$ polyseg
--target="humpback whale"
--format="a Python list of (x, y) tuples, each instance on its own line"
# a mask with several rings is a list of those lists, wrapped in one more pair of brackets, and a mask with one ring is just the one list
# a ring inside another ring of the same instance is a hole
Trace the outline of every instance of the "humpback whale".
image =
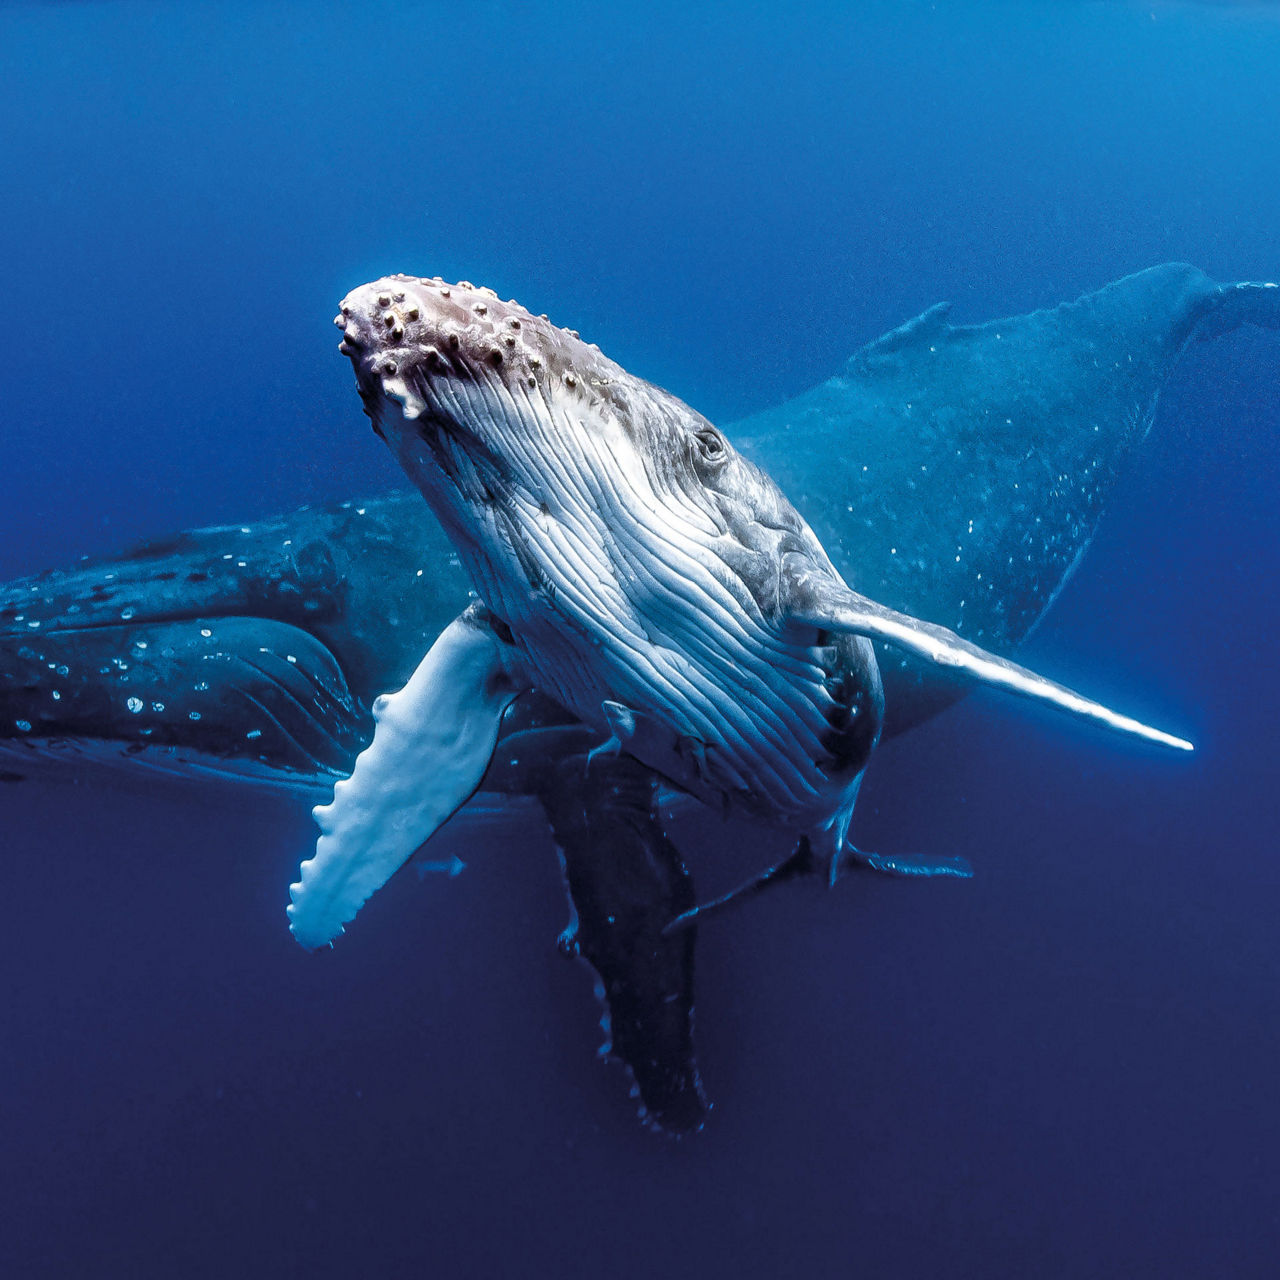
[[(1191, 267), (1173, 264), (1132, 275), (1074, 303), (982, 325), (956, 326), (937, 308), (858, 352), (839, 375), (805, 395), (728, 428), (735, 441), (783, 484), (851, 584), (888, 603), (941, 621), (994, 648), (1011, 649), (1029, 632), (1089, 543), (1112, 485), (1148, 427), (1160, 389), (1187, 343), (1215, 337), (1245, 323), (1280, 328), (1278, 291), (1260, 284), (1218, 285)], [(0, 768), (10, 777), (92, 756), (131, 768), (221, 776), (318, 795), (346, 772), (369, 737), (369, 708), (378, 691), (397, 686), (467, 598), (468, 581), (417, 495), (395, 494), (295, 512), (278, 520), (196, 531), (0, 587)], [(596, 740), (552, 707), (521, 698), (506, 719), (511, 753), (494, 757), (484, 791), (539, 795), (562, 851), (576, 924), (565, 945), (595, 966), (611, 1013), (613, 1053), (630, 1065), (652, 1117), (683, 1129), (701, 1114), (690, 1034), (693, 930), (664, 940), (661, 926), (694, 904), (690, 879), (654, 814), (654, 779), (626, 755), (596, 757), (588, 774), (582, 763)], [(956, 686), (877, 646), (886, 697), (886, 737), (926, 718), (959, 696)], [(608, 843), (638, 850), (625, 883), (593, 850)], [(636, 904), (626, 938), (604, 922)], [(530, 726), (553, 750), (517, 750)], [(857, 488), (858, 512), (844, 494)]]
[(483, 288), (397, 274), (361, 287), (346, 297), (336, 318), (373, 429), (416, 483), (452, 541), (481, 597), (444, 629), (403, 688), (374, 701), (375, 737), (327, 805), (314, 810), (322, 834), (290, 892), (290, 929), (309, 948), (332, 942), (365, 902), (478, 788), (495, 749), (502, 715), (520, 694), (536, 687), (602, 736), (602, 750), (625, 751), (695, 798), (795, 830), (802, 859), (815, 858), (836, 879), (858, 789), (882, 728), (884, 698), (873, 638), (954, 676), (1012, 692), (1145, 740), (1189, 751), (1190, 743), (1109, 709), (929, 622), (874, 601), (847, 586), (809, 526), (766, 473), (740, 455), (722, 432), (674, 396), (627, 373), (595, 346)]

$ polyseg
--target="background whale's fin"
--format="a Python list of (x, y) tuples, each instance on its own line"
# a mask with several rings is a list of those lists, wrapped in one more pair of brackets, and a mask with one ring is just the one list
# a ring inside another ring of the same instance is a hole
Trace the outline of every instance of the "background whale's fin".
[(922, 344), (947, 334), (953, 328), (948, 321), (953, 304), (944, 301), (935, 304), (919, 314), (867, 344), (855, 355), (854, 360), (872, 360)]
[(645, 1123), (677, 1136), (701, 1128), (707, 1112), (692, 1045), (695, 929), (671, 937), (664, 931), (671, 921), (694, 905), (694, 886), (678, 850), (665, 833), (656, 806), (656, 776), (627, 753), (597, 757), (591, 764), (590, 785), (586, 785), (586, 734), (582, 751), (548, 759), (536, 782), (537, 793), (551, 824), (572, 906), (572, 920), (560, 939), (563, 950), (584, 960), (598, 975), (597, 994), (604, 1004), (602, 1053), (622, 1062), (631, 1072)]

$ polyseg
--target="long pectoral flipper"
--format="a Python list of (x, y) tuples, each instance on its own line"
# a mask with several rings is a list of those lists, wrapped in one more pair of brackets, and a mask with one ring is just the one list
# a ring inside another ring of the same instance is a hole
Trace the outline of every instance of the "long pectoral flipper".
[(789, 619), (826, 629), (849, 632), (890, 643), (955, 674), (1041, 702), (1115, 730), (1180, 750), (1193, 750), (1191, 743), (1114, 711), (1009, 660), (982, 649), (945, 628), (883, 606), (855, 592), (832, 576), (806, 568), (788, 576), (785, 605)]
[(446, 627), (401, 691), (379, 698), (373, 708), (376, 729), (372, 743), (358, 758), (351, 776), (336, 784), (332, 803), (313, 810), (321, 832), (313, 858), (301, 864), (299, 881), (290, 886), (289, 926), (297, 941), (311, 949), (332, 941), (366, 901), (475, 791), (492, 756), (503, 712), (521, 690), (504, 665), (504, 647), (474, 607)]

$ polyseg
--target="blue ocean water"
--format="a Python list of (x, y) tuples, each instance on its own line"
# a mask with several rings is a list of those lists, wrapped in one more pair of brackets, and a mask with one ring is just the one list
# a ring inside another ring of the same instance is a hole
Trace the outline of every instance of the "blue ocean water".
[[(1195, 738), (1197, 756), (1173, 763), (976, 698), (880, 752), (857, 811), (866, 845), (967, 855), (975, 881), (917, 884), (857, 878), (827, 895), (796, 888), (704, 928), (699, 943), (698, 1053), (715, 1108), (705, 1133), (677, 1145), (640, 1130), (619, 1071), (601, 1065), (589, 977), (555, 951), (566, 910), (551, 842), (496, 830), (461, 849), (469, 870), (450, 885), (404, 880), (341, 950), (310, 957), (285, 932), (284, 890), (311, 835), (304, 807), (233, 790), (94, 777), (4, 787), (0, 1031), (0, 1273), (16, 1276), (498, 1275), (1271, 1276), (1280, 1246), (1280, 1030), (1276, 755), (1280, 343), (1248, 329), (1187, 353), (1092, 549), (1024, 654)], [(1280, 275), (1280, 15), (1272, 4), (970, 3), (527, 5), (496, 0), (468, 5), (0, 4), (0, 266), (4, 287), (0, 577), (13, 577), (184, 526), (245, 519), (401, 482), (361, 415), (329, 319), (349, 287), (394, 269), (482, 281), (596, 340), (615, 358), (726, 422), (830, 377), (858, 345), (944, 297), (969, 321), (1046, 306), (1158, 261), (1188, 260), (1223, 281)], [(711, 827), (691, 863), (723, 868), (733, 856)]]

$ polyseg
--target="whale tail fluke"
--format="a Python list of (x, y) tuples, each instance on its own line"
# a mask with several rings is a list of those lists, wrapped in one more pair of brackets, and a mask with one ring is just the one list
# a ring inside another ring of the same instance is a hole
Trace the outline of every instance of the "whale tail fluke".
[(1246, 281), (1221, 285), (1209, 295), (1202, 304), (1193, 335), (1197, 340), (1205, 340), (1220, 336), (1248, 323), (1264, 329), (1280, 330), (1280, 285), (1275, 282), (1258, 282)]

